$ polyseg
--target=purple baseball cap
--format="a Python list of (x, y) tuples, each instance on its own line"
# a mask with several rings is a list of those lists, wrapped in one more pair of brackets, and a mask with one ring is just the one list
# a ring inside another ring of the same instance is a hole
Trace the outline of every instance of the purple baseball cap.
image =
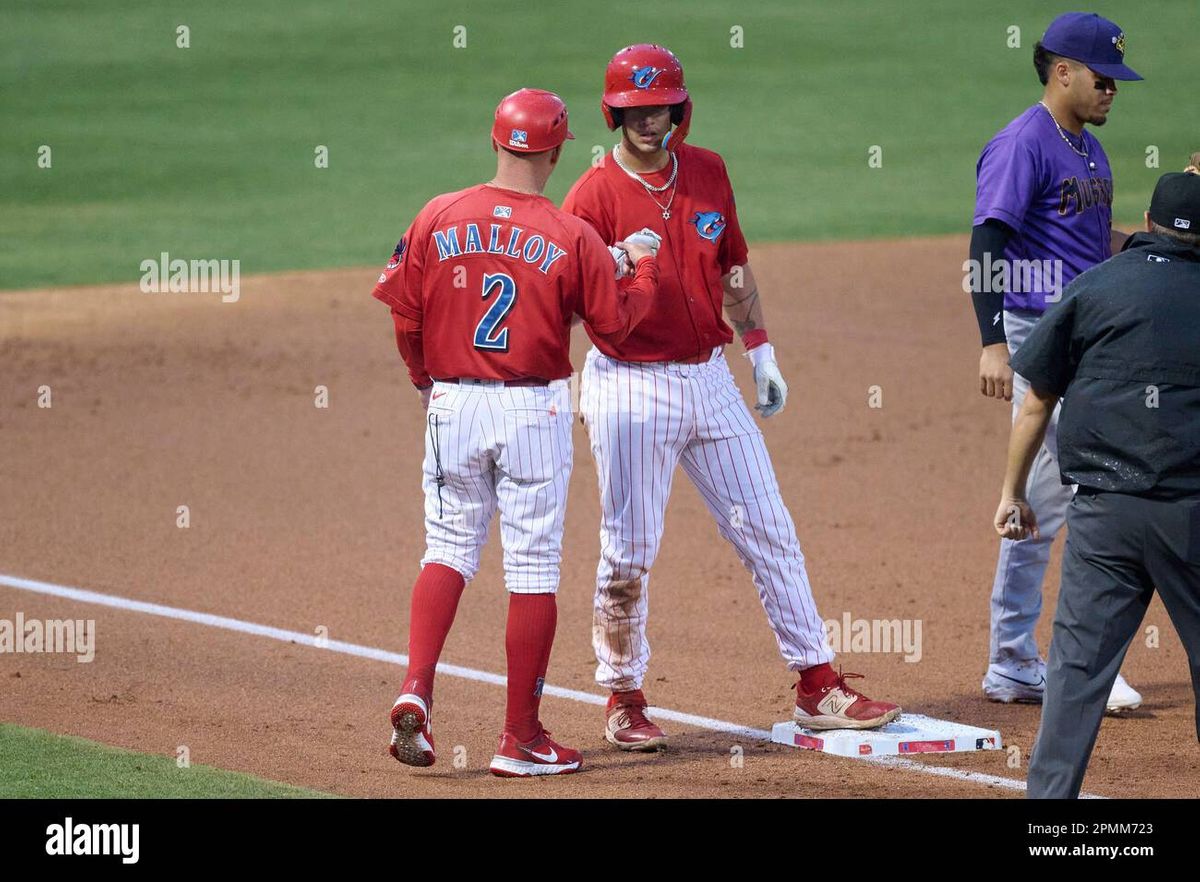
[(1094, 13), (1071, 12), (1059, 16), (1050, 24), (1040, 41), (1045, 49), (1053, 54), (1074, 60), (1086, 65), (1098, 74), (1117, 80), (1142, 80), (1143, 78), (1124, 63), (1125, 35), (1116, 24)]

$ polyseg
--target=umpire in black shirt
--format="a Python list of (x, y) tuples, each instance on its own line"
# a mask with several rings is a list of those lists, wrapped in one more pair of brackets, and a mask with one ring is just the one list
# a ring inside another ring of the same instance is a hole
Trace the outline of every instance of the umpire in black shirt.
[[(1131, 236), (1120, 254), (1078, 276), (1039, 321), (1011, 364), (1032, 386), (1012, 429), (1004, 487), (993, 525), (1003, 537), (1019, 540), (1038, 533), (1035, 516), (1024, 497), (1027, 476), (1057, 401), (1062, 398), (1057, 452), (1063, 483), (1079, 485), (1068, 513), (1068, 533), (1047, 672), (1041, 726), (1027, 773), (1030, 798), (1077, 798), (1110, 690), (1156, 587), (1187, 651), (1194, 691), (1200, 699), (1200, 175), (1173, 173), (1159, 179), (1147, 215), (1147, 232)], [(1200, 703), (1196, 728), (1200, 739)]]

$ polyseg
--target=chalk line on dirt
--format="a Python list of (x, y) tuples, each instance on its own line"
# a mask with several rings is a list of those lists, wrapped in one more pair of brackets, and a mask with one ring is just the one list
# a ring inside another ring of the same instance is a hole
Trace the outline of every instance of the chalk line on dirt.
[[(0, 585), (44, 595), (203, 625), (407, 667), (409, 657), (400, 653), (222, 616), (4, 574), (0, 574)], [(928, 765), (903, 758), (878, 757), (864, 759), (859, 762), (1018, 791), (1026, 790), (1025, 782), (1016, 779), (953, 768)], [(655, 706), (652, 710), (658, 718), (680, 724), (766, 742), (770, 741), (771, 731)], [(439, 663), (437, 670), (444, 675), (500, 686), (507, 684), (505, 676), (458, 665)], [(599, 706), (606, 703), (606, 696), (546, 684), (543, 695)]]

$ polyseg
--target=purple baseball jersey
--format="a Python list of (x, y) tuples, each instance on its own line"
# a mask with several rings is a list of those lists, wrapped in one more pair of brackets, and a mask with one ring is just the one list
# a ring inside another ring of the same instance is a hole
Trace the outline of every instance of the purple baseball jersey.
[[(1048, 111), (1039, 102), (1020, 114), (992, 138), (983, 150), (977, 165), (977, 194), (973, 224), (977, 226), (989, 219), (1000, 220), (1015, 231), (1003, 255), (1011, 268), (1003, 308), (1044, 312), (1048, 293), (1054, 303), (1068, 283), (1080, 273), (1111, 257), (1112, 175), (1108, 160), (1098, 140), (1085, 128), (1081, 139), (1065, 131), (1072, 144), (1088, 153), (1086, 160), (1065, 143)], [(1019, 272), (1015, 261), (1035, 262), (1036, 272)]]

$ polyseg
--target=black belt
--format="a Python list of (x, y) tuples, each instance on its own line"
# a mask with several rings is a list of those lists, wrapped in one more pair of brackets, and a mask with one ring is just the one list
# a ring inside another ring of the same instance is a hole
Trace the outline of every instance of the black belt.
[[(504, 380), (502, 384), (506, 387), (545, 387), (549, 385), (550, 381), (538, 378), (521, 378), (517, 379)], [(471, 383), (474, 378), (451, 378), (447, 379), (435, 379), (436, 382), (455, 384)], [(492, 380), (483, 380), (489, 383), (498, 381)]]

